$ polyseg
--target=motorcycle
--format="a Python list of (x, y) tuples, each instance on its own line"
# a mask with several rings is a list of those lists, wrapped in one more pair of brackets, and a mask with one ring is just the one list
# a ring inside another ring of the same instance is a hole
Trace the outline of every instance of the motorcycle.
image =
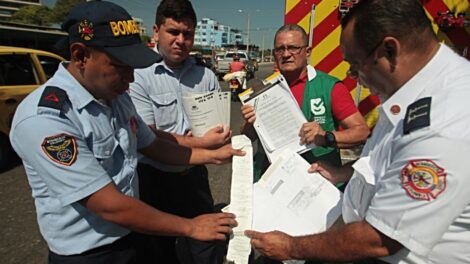
[(231, 100), (235, 102), (240, 100), (239, 99), (238, 94), (242, 92), (246, 89), (246, 72), (244, 71), (238, 71), (236, 72), (227, 74), (224, 78), (225, 80), (229, 82), (229, 88), (231, 92)]

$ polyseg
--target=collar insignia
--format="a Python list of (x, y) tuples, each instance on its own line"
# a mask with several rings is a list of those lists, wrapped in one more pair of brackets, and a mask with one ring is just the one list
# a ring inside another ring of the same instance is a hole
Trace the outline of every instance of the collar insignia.
[(408, 134), (413, 131), (426, 127), (430, 126), (431, 101), (431, 97), (425, 97), (427, 98), (422, 98), (415, 102), (409, 105), (407, 109), (403, 126), (403, 130), (404, 134)]

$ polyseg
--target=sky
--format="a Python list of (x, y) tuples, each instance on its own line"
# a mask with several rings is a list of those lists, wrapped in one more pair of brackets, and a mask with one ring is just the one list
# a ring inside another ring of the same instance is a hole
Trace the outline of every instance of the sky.
[[(263, 37), (264, 39), (264, 49), (272, 48), (274, 33), (279, 27), (283, 25), (285, 2), (284, 0), (191, 0), (199, 22), (204, 16), (215, 20), (219, 23), (230, 26), (241, 30), (246, 34), (248, 27), (248, 16), (250, 20), (249, 42), (263, 48)], [(149, 34), (151, 34), (152, 28), (155, 18), (155, 12), (160, 0), (110, 0), (110, 1), (122, 6), (134, 17), (142, 18)], [(50, 7), (54, 5), (57, 0), (42, 0), (42, 3)]]

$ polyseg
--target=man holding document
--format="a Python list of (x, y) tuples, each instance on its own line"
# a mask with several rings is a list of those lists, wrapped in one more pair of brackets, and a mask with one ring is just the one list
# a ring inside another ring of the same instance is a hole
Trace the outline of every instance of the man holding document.
[[(346, 87), (337, 79), (315, 69), (307, 63), (312, 49), (308, 45), (307, 34), (299, 25), (292, 24), (283, 26), (276, 32), (274, 44), (274, 52), (276, 65), (287, 82), (294, 97), (308, 122), (303, 124), (299, 132), (299, 141), (306, 145), (313, 143), (318, 147), (302, 155), (308, 162), (312, 163), (318, 160), (326, 160), (335, 165), (341, 165), (339, 148), (351, 147), (365, 142), (369, 134), (369, 130), (363, 117), (359, 112), (352, 99)], [(242, 133), (248, 135), (252, 140), (257, 137), (253, 128), (256, 117), (254, 107), (250, 105), (243, 105), (241, 110), (246, 122), (242, 127)], [(259, 179), (260, 175), (265, 171), (269, 163), (264, 155), (258, 152), (255, 158), (255, 180)], [(343, 130), (336, 130), (340, 124)]]
[(396, 0), (391, 5), (389, 0), (361, 0), (342, 20), (341, 46), (344, 59), (351, 64), (349, 74), (368, 87), (381, 98), (380, 118), (372, 136), (367, 142), (359, 159), (352, 166), (334, 167), (316, 163), (312, 165), (310, 171), (317, 171), (333, 183), (350, 180), (344, 194), (342, 213), (346, 225), (318, 234), (293, 237), (280, 232), (260, 233), (252, 230), (245, 233), (252, 238), (251, 244), (263, 254), (278, 260), (295, 259), (307, 259), (342, 262), (373, 263), (470, 263), (469, 245), (470, 241), (470, 198), (468, 190), (470, 179), (468, 163), (460, 157), (468, 156), (470, 132), (467, 122), (470, 110), (465, 103), (470, 97), (470, 63), (444, 44), (440, 44), (420, 0)]
[[(185, 94), (203, 93), (220, 90), (217, 78), (209, 69), (195, 63), (189, 55), (193, 45), (196, 22), (196, 15), (190, 2), (186, 0), (162, 0), (157, 9), (155, 24), (153, 28), (154, 38), (157, 43), (155, 51), (161, 55), (163, 60), (145, 69), (135, 71), (135, 82), (130, 84), (130, 94), (137, 111), (147, 125), (155, 131), (160, 137), (172, 138), (182, 145), (194, 147), (211, 148), (220, 146), (228, 142), (232, 134), (228, 127), (219, 126), (212, 129), (202, 137), (187, 136), (191, 128), (182, 101)], [(163, 211), (182, 216), (194, 216), (214, 211), (213, 198), (209, 187), (207, 170), (204, 165), (194, 166), (171, 166), (167, 164), (159, 163), (146, 159), (141, 159), (138, 165), (140, 196), (143, 201)], [(176, 237), (168, 237), (146, 236), (137, 250), (138, 256), (148, 262), (175, 263), (217, 263), (214, 243), (205, 243), (197, 241), (180, 239), (178, 243), (184, 250), (182, 254), (177, 255), (175, 248)], [(190, 257), (191, 262), (180, 259)]]

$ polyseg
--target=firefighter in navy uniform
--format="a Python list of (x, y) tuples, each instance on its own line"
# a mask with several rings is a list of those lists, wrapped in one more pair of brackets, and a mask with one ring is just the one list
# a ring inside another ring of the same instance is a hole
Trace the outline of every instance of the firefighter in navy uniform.
[(122, 7), (109, 2), (97, 1), (80, 4), (71, 10), (62, 28), (68, 32), (71, 61), (61, 64), (57, 72), (47, 83), (30, 94), (19, 106), (15, 114), (10, 135), (12, 146), (22, 159), (34, 197), (40, 230), (49, 248), (49, 263), (135, 263), (135, 253), (130, 230), (156, 234), (186, 236), (201, 240), (225, 240), (225, 234), (231, 231), (230, 226), (236, 223), (232, 214), (213, 214), (203, 215), (190, 219), (169, 214), (155, 209), (138, 200), (138, 177), (136, 172), (138, 152), (158, 160), (172, 164), (184, 164), (221, 163), (234, 154), (241, 154), (227, 145), (214, 151), (186, 148), (169, 141), (156, 137), (138, 115), (126, 91), (133, 80), (133, 69), (148, 66), (157, 61), (160, 57), (141, 42), (138, 29), (131, 17)]

